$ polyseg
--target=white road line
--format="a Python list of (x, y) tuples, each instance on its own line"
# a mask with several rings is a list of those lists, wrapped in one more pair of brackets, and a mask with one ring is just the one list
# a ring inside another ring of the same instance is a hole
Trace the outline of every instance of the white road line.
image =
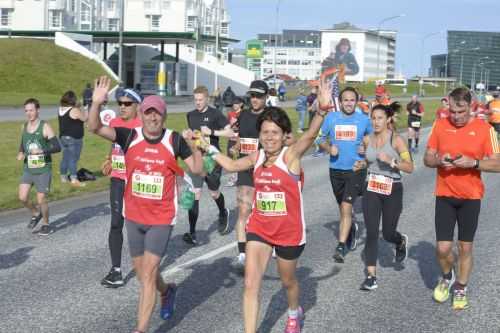
[(218, 248), (198, 257), (188, 261), (184, 263), (173, 267), (161, 273), (162, 277), (166, 277), (180, 272), (184, 270), (188, 267), (193, 265), (199, 262), (207, 260), (216, 256), (230, 249), (237, 247), (237, 242), (234, 242)]

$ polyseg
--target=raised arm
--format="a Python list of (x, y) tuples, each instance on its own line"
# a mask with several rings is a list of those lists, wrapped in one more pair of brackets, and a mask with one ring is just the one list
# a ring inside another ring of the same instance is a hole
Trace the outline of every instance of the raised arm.
[(116, 137), (116, 132), (114, 128), (109, 127), (102, 124), (100, 119), (99, 114), (101, 106), (105, 101), (108, 93), (110, 89), (111, 81), (107, 76), (102, 76), (95, 80), (91, 106), (88, 117), (88, 130), (110, 141), (115, 141)]

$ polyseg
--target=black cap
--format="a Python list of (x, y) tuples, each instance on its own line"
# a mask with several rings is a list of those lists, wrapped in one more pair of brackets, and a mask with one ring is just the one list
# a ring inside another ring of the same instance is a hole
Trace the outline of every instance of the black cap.
[(248, 93), (255, 93), (259, 94), (264, 95), (268, 93), (268, 86), (266, 82), (262, 80), (254, 80), (251, 84)]
[(244, 102), (243, 98), (239, 97), (240, 96), (235, 96), (232, 101), (232, 104), (240, 104), (244, 103)]

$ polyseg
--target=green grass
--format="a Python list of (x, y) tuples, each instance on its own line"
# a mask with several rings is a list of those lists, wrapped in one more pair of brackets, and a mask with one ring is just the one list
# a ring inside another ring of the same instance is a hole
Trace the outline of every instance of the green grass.
[[(110, 143), (94, 134), (85, 132), (83, 148), (78, 168), (84, 167), (92, 171), (97, 176), (97, 180), (93, 182), (87, 182), (87, 186), (83, 188), (74, 188), (67, 184), (61, 184), (58, 169), (62, 154), (53, 154), (53, 176), (51, 192), (49, 196), (50, 201), (77, 196), (82, 194), (107, 190), (109, 186), (109, 178), (103, 176), (100, 172), (100, 165), (109, 151)], [(5, 159), (0, 165), (0, 183), (2, 187), (0, 194), (0, 211), (23, 207), (18, 200), (17, 193), (19, 180), (22, 173), (22, 163), (15, 160), (20, 140), (22, 122), (0, 122), (0, 149)], [(179, 131), (187, 127), (185, 114), (170, 114), (167, 119), (167, 127)], [(430, 124), (434, 119), (434, 113), (439, 105), (439, 101), (423, 101), (426, 112), (423, 120), (424, 126)], [(296, 131), (298, 120), (298, 114), (292, 107), (286, 110)], [(402, 112), (396, 127), (404, 131), (406, 127), (406, 114)], [(57, 120), (51, 120), (50, 123), (54, 130), (58, 132)], [(225, 152), (227, 142), (224, 138), (220, 142), (222, 151)]]
[(86, 83), (92, 83), (95, 78), (106, 73), (104, 69), (97, 63), (69, 50), (56, 46), (53, 41), (15, 38), (11, 39), (0, 39), (0, 91), (0, 105), (7, 106), (20, 106), (27, 97), (37, 97), (43, 105), (57, 104), (62, 94), (68, 90), (74, 90), (79, 97)]

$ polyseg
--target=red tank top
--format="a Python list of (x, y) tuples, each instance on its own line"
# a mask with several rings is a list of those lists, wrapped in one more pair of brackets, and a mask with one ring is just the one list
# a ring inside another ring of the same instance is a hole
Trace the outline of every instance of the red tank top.
[[(125, 159), (124, 154), (121, 148), (117, 143), (113, 143), (111, 149), (111, 154), (112, 168), (111, 177), (120, 179), (125, 180), (126, 176)], [(116, 127), (120, 127), (132, 129), (142, 126), (142, 122), (139, 117), (125, 121), (118, 117), (119, 118), (114, 118), (110, 121), (109, 126), (114, 128)]]
[(172, 131), (167, 129), (160, 143), (152, 144), (147, 142), (142, 133), (142, 128), (135, 128), (136, 136), (125, 153), (126, 173), (126, 186), (124, 196), (124, 215), (127, 220), (146, 225), (175, 225), (178, 208), (177, 198), (179, 193), (176, 184), (176, 174), (182, 176), (182, 170), (177, 165), (172, 144)]
[(258, 152), (258, 156), (253, 175), (255, 191), (253, 203), (253, 208), (246, 227), (247, 232), (254, 233), (258, 235), (273, 245), (288, 246), (296, 246), (305, 244), (306, 240), (305, 227), (305, 223), (303, 214), (302, 185), (302, 175), (296, 176), (290, 173), (283, 158), (288, 147), (284, 147), (273, 165), (269, 167), (264, 167), (265, 154), (262, 149)]

